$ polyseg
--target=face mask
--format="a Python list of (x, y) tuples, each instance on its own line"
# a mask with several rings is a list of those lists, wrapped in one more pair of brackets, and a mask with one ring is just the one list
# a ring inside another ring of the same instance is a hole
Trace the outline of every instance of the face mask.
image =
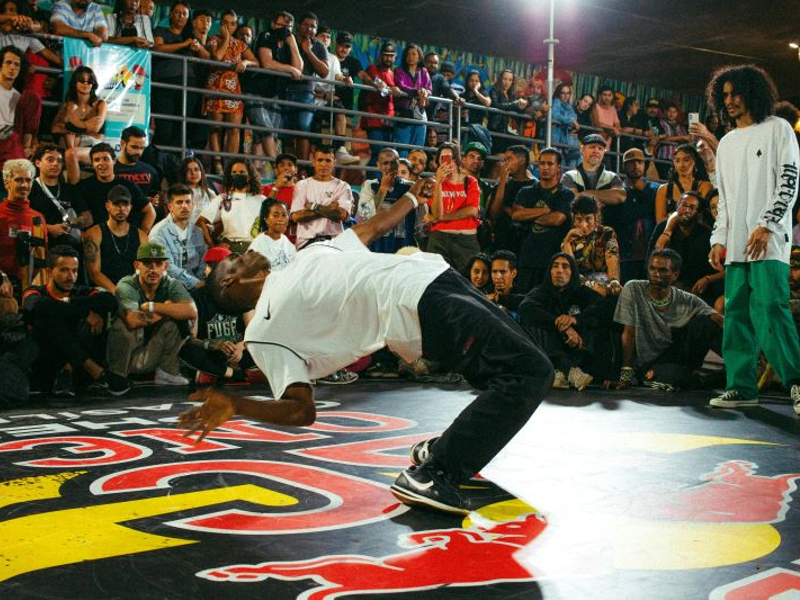
[(231, 180), (232, 186), (236, 189), (243, 189), (247, 187), (248, 181), (248, 175), (237, 174), (231, 176)]
[(285, 27), (280, 27), (273, 30), (273, 34), (278, 41), (282, 41), (288, 38), (291, 32), (289, 28)]

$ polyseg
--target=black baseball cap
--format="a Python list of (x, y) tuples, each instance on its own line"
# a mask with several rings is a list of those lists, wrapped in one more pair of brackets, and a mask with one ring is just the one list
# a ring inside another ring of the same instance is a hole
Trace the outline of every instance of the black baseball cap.
[(107, 200), (113, 204), (118, 204), (124, 202), (130, 204), (132, 201), (132, 197), (128, 188), (122, 185), (116, 185), (110, 189), (108, 193)]
[(382, 54), (396, 54), (397, 50), (396, 51), (396, 47), (392, 42), (387, 42), (382, 45), (380, 52)]
[(285, 160), (289, 160), (291, 162), (296, 166), (298, 161), (297, 157), (290, 153), (282, 153), (275, 157), (274, 165), (278, 165), (281, 161)]
[(345, 45), (352, 45), (353, 41), (353, 37), (351, 33), (347, 31), (340, 31), (337, 35), (335, 41), (336, 44)]

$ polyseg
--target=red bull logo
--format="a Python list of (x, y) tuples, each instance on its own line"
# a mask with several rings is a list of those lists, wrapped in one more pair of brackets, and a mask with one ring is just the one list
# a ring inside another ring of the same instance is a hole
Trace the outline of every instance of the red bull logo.
[(407, 550), (380, 557), (357, 555), (332, 555), (299, 561), (267, 562), (255, 565), (233, 565), (205, 570), (196, 575), (209, 580), (245, 583), (259, 582), (269, 579), (293, 581), (311, 579), (318, 585), (299, 597), (303, 600), (329, 600), (343, 595), (421, 591), (444, 586), (480, 586), (494, 583), (533, 581), (536, 577), (514, 558), (515, 553), (533, 541), (545, 528), (546, 520), (536, 513), (528, 513), (512, 521), (463, 529), (428, 530), (400, 536), (398, 546)]

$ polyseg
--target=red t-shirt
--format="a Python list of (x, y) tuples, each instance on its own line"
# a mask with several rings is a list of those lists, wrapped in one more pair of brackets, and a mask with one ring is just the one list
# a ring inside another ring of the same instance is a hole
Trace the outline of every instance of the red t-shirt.
[[(441, 183), (442, 204), (443, 212), (446, 214), (455, 212), (465, 207), (471, 207), (480, 208), (480, 192), (477, 180), (468, 175), (462, 183), (453, 183), (446, 179)], [(431, 225), (431, 231), (457, 231), (476, 230), (481, 222), (476, 216), (450, 221), (441, 221)]]
[[(389, 94), (383, 97), (378, 91), (372, 91), (362, 90), (364, 101), (364, 112), (390, 116), (395, 116), (393, 95)], [(377, 77), (382, 80), (391, 88), (395, 86), (394, 72), (389, 68), (380, 68), (375, 65), (369, 65), (366, 72), (373, 81)], [(361, 125), (365, 129), (369, 128), (392, 127), (392, 122), (376, 118), (363, 117)]]
[(17, 231), (26, 231), (33, 235), (33, 219), (37, 216), (41, 218), (41, 231), (38, 235), (46, 240), (46, 221), (42, 214), (30, 208), (29, 200), (21, 203), (9, 201), (7, 197), (0, 205), (0, 270), (18, 279), (20, 278), (20, 268), (17, 260), (16, 245)]
[[(294, 189), (294, 186), (286, 186), (282, 188), (279, 188), (275, 199), (279, 201), (285, 205), (288, 213), (291, 214), (291, 207)], [(286, 234), (287, 237), (293, 244), (296, 243), (296, 225), (290, 219)], [(275, 186), (274, 183), (262, 186), (262, 194), (268, 198), (271, 191)]]

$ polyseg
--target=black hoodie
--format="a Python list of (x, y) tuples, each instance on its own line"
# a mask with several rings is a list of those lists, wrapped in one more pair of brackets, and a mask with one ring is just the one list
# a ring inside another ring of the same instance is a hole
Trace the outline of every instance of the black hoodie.
[[(603, 315), (607, 314), (606, 301), (596, 293), (581, 285), (578, 267), (574, 258), (569, 254), (560, 252), (552, 256), (542, 283), (529, 292), (519, 307), (521, 322), (525, 327), (550, 328), (555, 329), (555, 320), (558, 316), (566, 314), (575, 317), (577, 330), (584, 328), (595, 328), (604, 320)], [(571, 269), (571, 280), (565, 288), (559, 289), (553, 285), (550, 271), (555, 258), (564, 258), (569, 262)]]

